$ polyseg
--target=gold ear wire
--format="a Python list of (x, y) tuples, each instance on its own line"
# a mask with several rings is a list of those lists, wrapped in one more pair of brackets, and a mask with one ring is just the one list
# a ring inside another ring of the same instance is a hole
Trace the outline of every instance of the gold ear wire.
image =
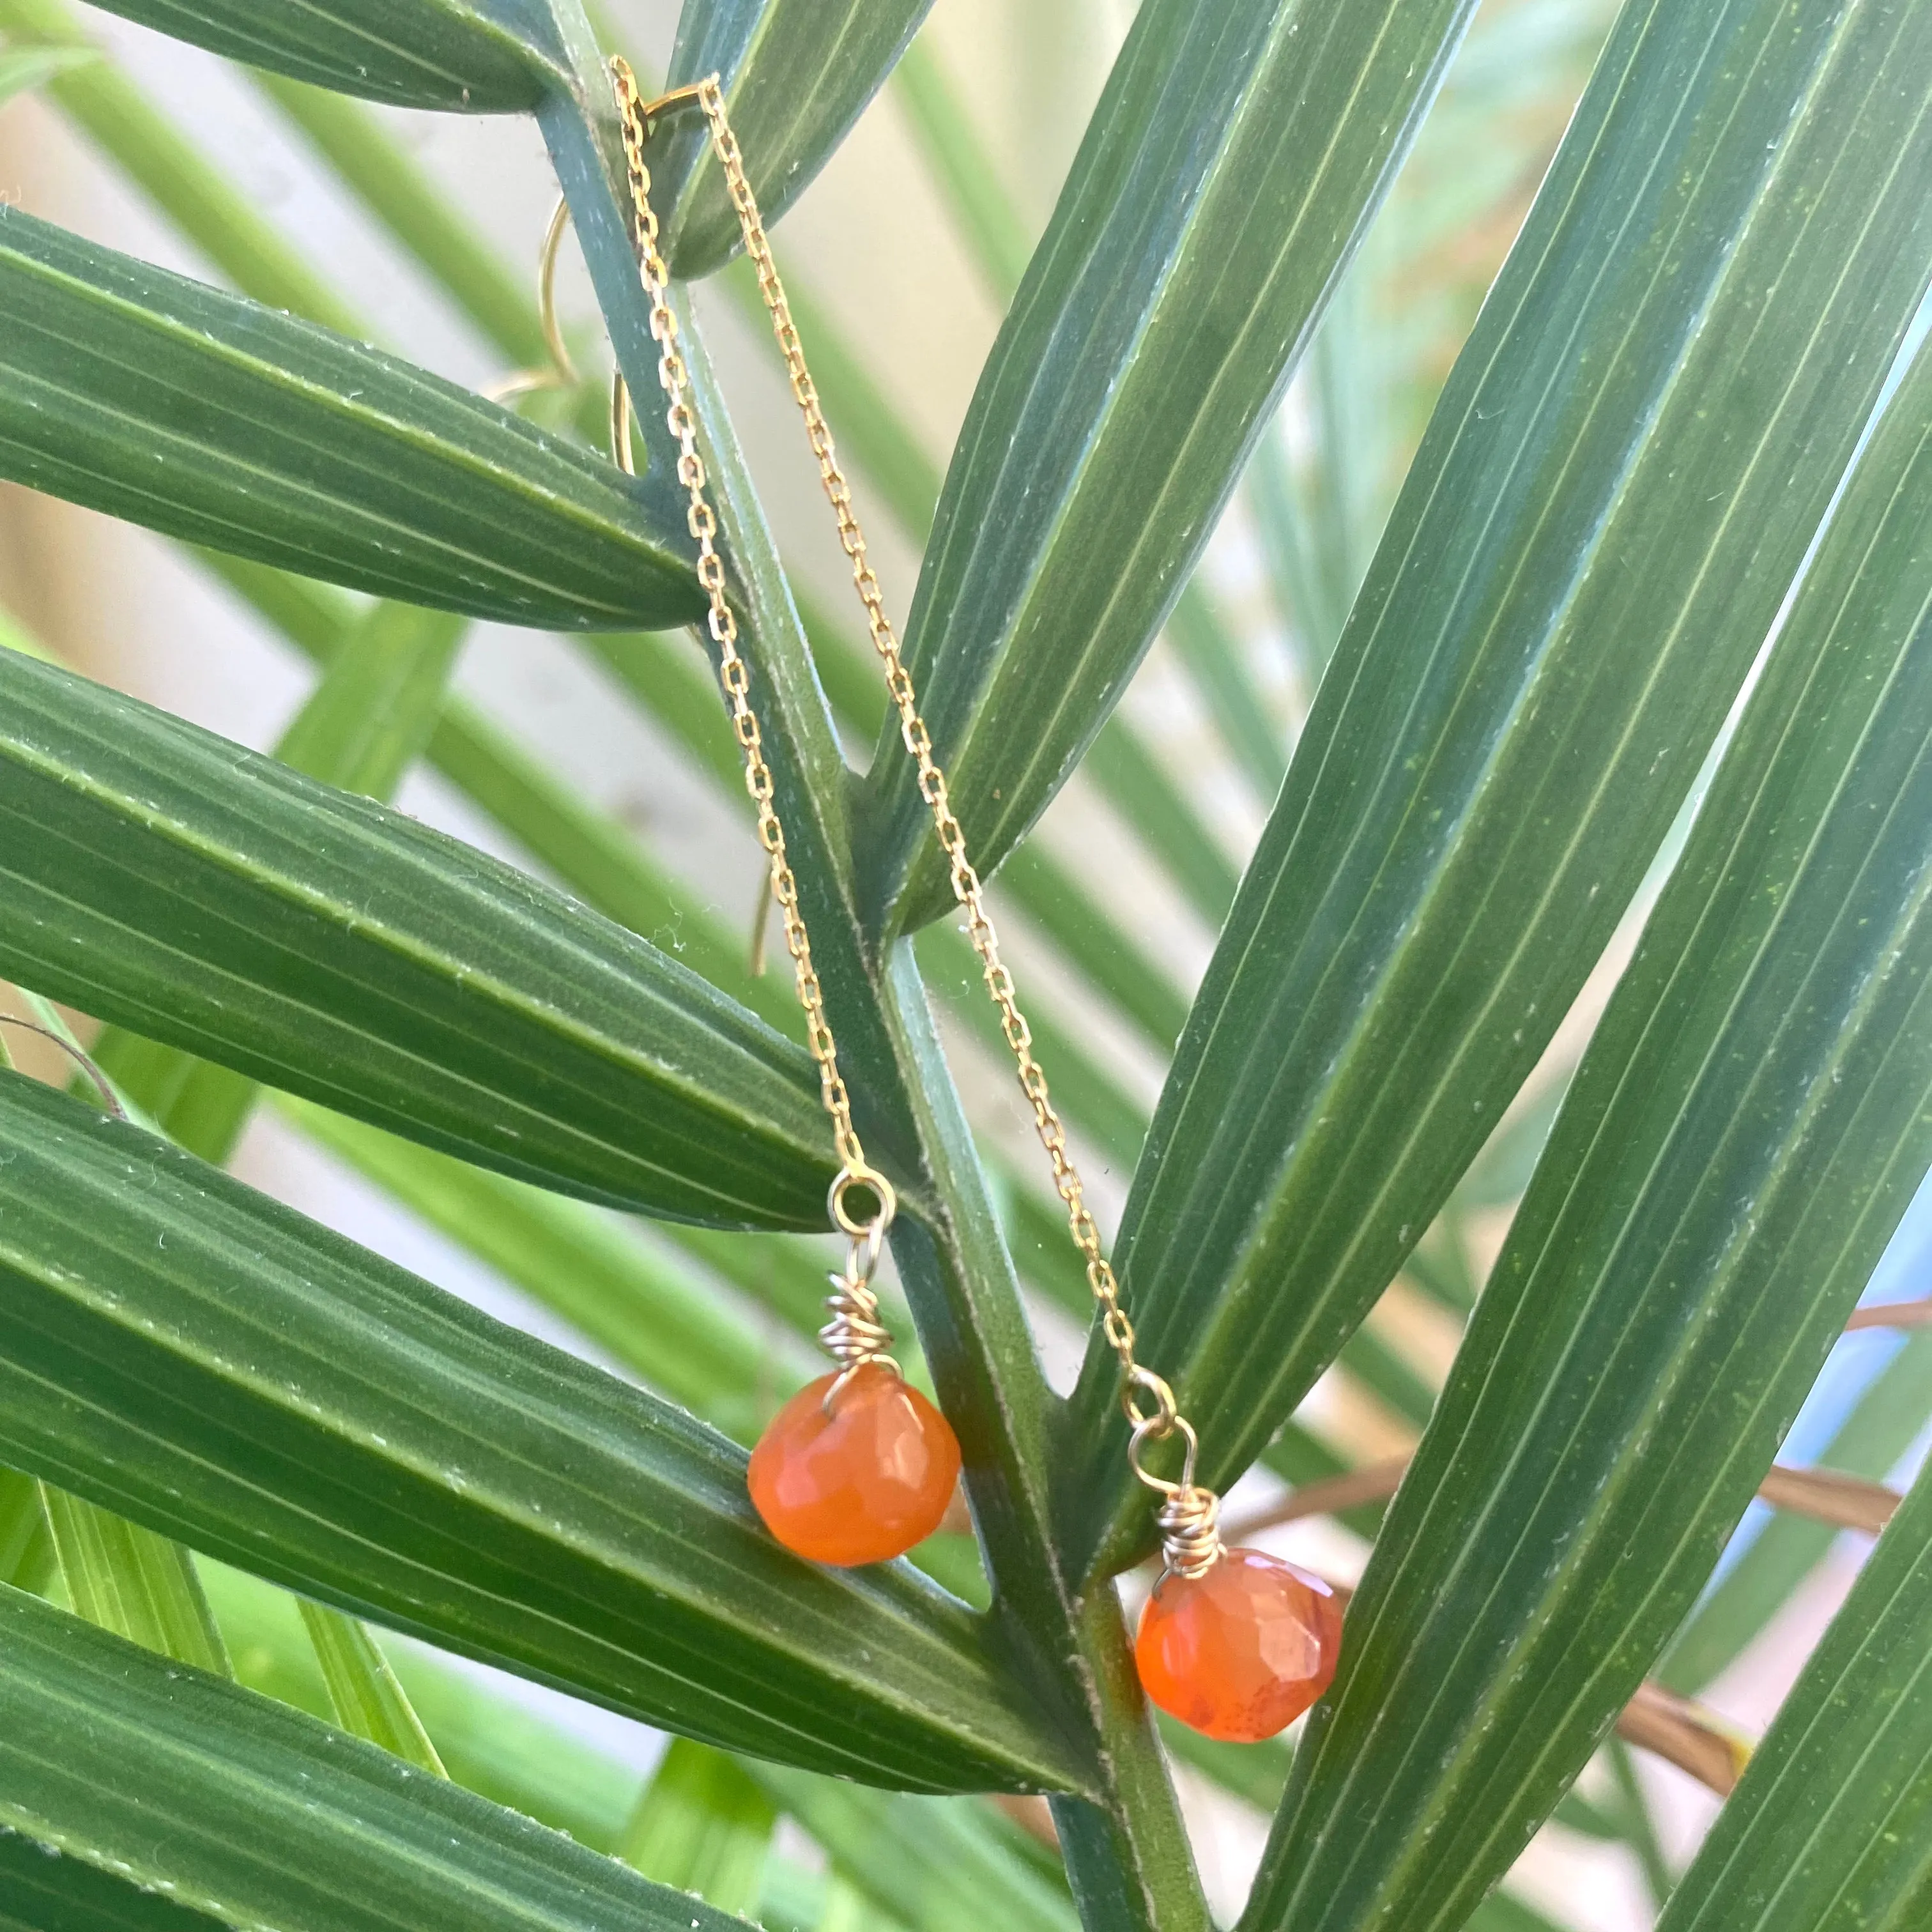
[[(560, 196), (554, 209), (540, 249), (537, 287), (542, 330), (550, 358), (550, 368), (517, 370), (497, 380), (481, 392), (487, 398), (501, 404), (530, 393), (578, 386), (582, 380), (575, 368), (559, 321), (555, 296), (556, 273), (562, 240), (570, 222), (568, 201)], [(620, 370), (614, 372), (610, 404), (610, 452), (614, 464), (628, 475), (635, 476), (630, 398), (625, 378)], [(638, 109), (644, 132), (647, 136), (651, 122), (662, 112), (701, 103), (703, 86), (692, 85), (668, 92)]]
[(560, 196), (554, 208), (540, 250), (537, 284), (541, 328), (551, 360), (549, 368), (518, 370), (496, 380), (482, 392), (488, 398), (502, 404), (524, 394), (575, 386), (581, 381), (561, 330), (556, 303), (555, 281), (561, 242), (570, 223), (568, 202)]
[(579, 379), (559, 322), (555, 296), (556, 272), (561, 242), (570, 220), (568, 201), (560, 195), (547, 229), (539, 256), (538, 293), (541, 325), (555, 370), (561, 381), (574, 385)]
[[(574, 364), (560, 322), (555, 294), (556, 275), (562, 240), (570, 224), (568, 201), (560, 196), (553, 212), (540, 250), (537, 286), (542, 332), (551, 359), (549, 368), (517, 370), (491, 383), (481, 392), (490, 400), (502, 404), (526, 394), (578, 386), (583, 380)], [(610, 450), (613, 461), (628, 475), (635, 476), (630, 398), (623, 375), (614, 371), (609, 414)]]
[(769, 874), (765, 874), (760, 887), (750, 933), (747, 964), (751, 976), (762, 979), (767, 970), (767, 938), (770, 914), (772, 901)]
[(621, 370), (614, 370), (610, 404), (610, 445), (613, 461), (627, 475), (635, 476), (632, 430), (632, 410), (630, 395), (625, 377)]

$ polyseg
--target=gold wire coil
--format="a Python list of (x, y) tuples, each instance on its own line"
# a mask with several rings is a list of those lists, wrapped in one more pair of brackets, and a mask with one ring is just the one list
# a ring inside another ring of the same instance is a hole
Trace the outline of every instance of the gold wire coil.
[(1166, 1497), (1156, 1510), (1156, 1522), (1162, 1534), (1164, 1573), (1192, 1579), (1206, 1574), (1226, 1552), (1220, 1532), (1220, 1498), (1210, 1490), (1190, 1485)]
[(847, 1374), (871, 1362), (884, 1361), (897, 1368), (890, 1354), (895, 1338), (880, 1317), (878, 1297), (869, 1283), (836, 1272), (827, 1277), (835, 1292), (825, 1303), (832, 1317), (818, 1330), (818, 1339), (826, 1353), (841, 1364)]

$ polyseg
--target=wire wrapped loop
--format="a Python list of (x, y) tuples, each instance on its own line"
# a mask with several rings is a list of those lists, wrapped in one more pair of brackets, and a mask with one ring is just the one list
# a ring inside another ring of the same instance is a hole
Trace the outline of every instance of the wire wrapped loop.
[[(1155, 1518), (1162, 1535), (1163, 1582), (1169, 1574), (1193, 1579), (1205, 1574), (1226, 1552), (1219, 1529), (1220, 1501), (1216, 1492), (1195, 1483), (1198, 1440), (1191, 1424), (1178, 1413), (1172, 1390), (1162, 1378), (1142, 1368), (1130, 1376), (1123, 1402), (1134, 1426), (1127, 1455), (1137, 1479), (1163, 1498)], [(1146, 1468), (1142, 1459), (1144, 1444), (1178, 1434), (1186, 1444), (1183, 1468), (1178, 1482), (1160, 1477)], [(1134, 1398), (1138, 1390), (1153, 1396), (1155, 1406), (1150, 1411), (1139, 1408)]]
[[(832, 1217), (848, 1237), (848, 1256), (844, 1270), (828, 1277), (834, 1292), (826, 1301), (832, 1318), (818, 1331), (820, 1343), (842, 1369), (822, 1400), (824, 1412), (830, 1417), (836, 1398), (860, 1367), (876, 1361), (898, 1375), (903, 1372), (890, 1352), (894, 1337), (880, 1316), (878, 1298), (872, 1283), (896, 1206), (895, 1192), (883, 1175), (862, 1165), (843, 1168), (832, 1183), (828, 1200)], [(863, 1222), (854, 1216), (847, 1199), (851, 1190), (862, 1187), (869, 1191), (878, 1204), (873, 1214)]]

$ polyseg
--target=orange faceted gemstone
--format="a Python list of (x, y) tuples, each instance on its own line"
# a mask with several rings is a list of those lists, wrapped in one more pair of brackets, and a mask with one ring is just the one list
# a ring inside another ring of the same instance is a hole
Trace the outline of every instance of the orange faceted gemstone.
[(1313, 1705), (1333, 1680), (1339, 1653), (1343, 1617), (1340, 1602), (1328, 1583), (1280, 1559), (1258, 1550), (1234, 1548), (1196, 1579), (1170, 1574), (1156, 1588), (1143, 1611), (1136, 1646), (1137, 1670), (1148, 1696), (1161, 1708), (1209, 1737), (1233, 1742), (1256, 1742), (1277, 1733)]
[(837, 1376), (820, 1377), (794, 1396), (774, 1417), (752, 1452), (747, 1480), (754, 1506), (774, 1538), (796, 1554), (824, 1564), (850, 1568), (900, 1556), (934, 1531), (946, 1513), (959, 1474), (962, 1455), (952, 1429), (934, 1405), (881, 1364), (861, 1366), (836, 1398), (829, 1418), (823, 1403)]

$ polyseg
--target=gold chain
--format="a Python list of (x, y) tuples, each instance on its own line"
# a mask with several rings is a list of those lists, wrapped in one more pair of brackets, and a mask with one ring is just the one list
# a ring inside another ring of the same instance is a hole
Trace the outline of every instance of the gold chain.
[(890, 1186), (868, 1163), (852, 1118), (849, 1094), (838, 1067), (836, 1041), (827, 1018), (779, 817), (774, 806), (772, 776), (763, 752), (760, 724), (748, 699), (748, 668), (738, 650), (736, 621), (725, 593), (725, 570), (716, 546), (716, 520), (706, 494), (706, 475), (688, 400), (688, 372), (676, 344), (677, 323), (668, 298), (668, 272), (659, 253), (658, 223), (649, 200), (650, 178), (643, 159), (643, 116), (634, 77), (626, 64), (614, 60), (613, 70), (621, 109), (641, 279), (651, 305), (650, 331), (661, 351), (658, 376), (668, 400), (667, 424), (679, 447), (678, 476), (688, 496), (688, 526), (698, 550), (698, 578), (708, 598), (708, 627), (720, 654), (719, 676), (744, 759), (746, 788), (755, 805), (758, 837), (767, 855), (772, 895), (779, 906), (798, 998), (808, 1021), (807, 1044), (819, 1071), (823, 1103), (831, 1119), (842, 1169), (831, 1195), (833, 1214), (849, 1234), (870, 1232), (873, 1222), (850, 1226), (844, 1196), (854, 1186), (870, 1188), (885, 1208), (878, 1223), (890, 1220)]
[[(1133, 1331), (1041, 1067), (974, 866), (890, 618), (762, 223), (716, 75), (644, 105), (629, 66), (619, 58), (610, 63), (620, 106), (643, 280), (652, 306), (652, 331), (662, 351), (658, 375), (670, 402), (669, 424), (680, 448), (679, 475), (691, 498), (690, 526), (700, 550), (699, 579), (710, 599), (710, 628), (723, 656), (720, 674), (729, 699), (778, 902), (842, 1158), (853, 1171), (864, 1166), (810, 953), (762, 754), (724, 583), (686, 388), (643, 152), (652, 118), (669, 107), (694, 103), (703, 110), (822, 479), (910, 755), (992, 997), (1079, 1251), (1106, 1337), (1124, 1371), (1123, 1406), (1134, 1430), (1130, 1456), (1137, 1476), (1166, 1498), (1160, 1514), (1171, 1570), (1198, 1575), (1220, 1556), (1216, 1498), (1193, 1484), (1197, 1442), (1165, 1380), (1137, 1362)], [(1186, 1461), (1180, 1481), (1172, 1484), (1142, 1467), (1141, 1444), (1178, 1433), (1185, 1440)]]

